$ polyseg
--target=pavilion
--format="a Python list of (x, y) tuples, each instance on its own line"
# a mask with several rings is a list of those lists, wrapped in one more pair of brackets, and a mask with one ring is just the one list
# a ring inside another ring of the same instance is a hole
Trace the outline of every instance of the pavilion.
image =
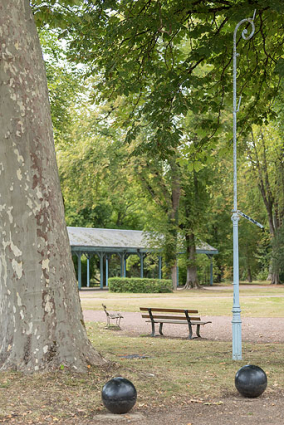
[[(104, 271), (106, 286), (108, 286), (109, 260), (111, 255), (116, 254), (121, 258), (121, 276), (126, 277), (126, 260), (131, 255), (138, 255), (140, 259), (140, 275), (143, 279), (144, 271), (144, 259), (148, 252), (157, 252), (159, 261), (158, 264), (158, 278), (162, 279), (162, 258), (159, 254), (160, 249), (152, 247), (147, 238), (148, 234), (146, 232), (133, 230), (108, 229), (72, 227), (67, 227), (70, 243), (72, 255), (78, 256), (78, 285), (80, 290), (82, 286), (82, 277), (81, 258), (84, 254), (87, 259), (87, 287), (90, 287), (90, 258), (95, 255), (99, 256), (100, 264), (100, 288), (103, 288), (104, 276)], [(211, 259), (210, 268), (210, 285), (213, 285), (213, 273), (212, 256), (218, 254), (218, 250), (206, 243), (200, 242), (196, 250), (198, 254), (205, 254)], [(105, 260), (105, 270), (104, 269), (104, 258)]]

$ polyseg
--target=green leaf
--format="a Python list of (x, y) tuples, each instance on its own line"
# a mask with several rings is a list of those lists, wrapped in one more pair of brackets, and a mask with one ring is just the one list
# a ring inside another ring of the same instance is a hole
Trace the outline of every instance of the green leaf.
[(279, 59), (275, 67), (274, 72), (280, 76), (281, 77), (283, 77), (284, 75), (284, 58), (279, 58)]

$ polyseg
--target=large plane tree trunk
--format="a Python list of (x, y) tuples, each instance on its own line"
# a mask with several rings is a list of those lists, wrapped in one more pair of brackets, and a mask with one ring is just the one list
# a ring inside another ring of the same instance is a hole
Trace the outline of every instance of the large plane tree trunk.
[(104, 361), (91, 345), (86, 335), (70, 251), (56, 162), (44, 65), (36, 29), (28, 0), (1, 1), (0, 8), (0, 174), (1, 181), (0, 200), (0, 366), (3, 370), (12, 368), (26, 372), (55, 369), (62, 365), (75, 371), (85, 371), (88, 365), (102, 365)]

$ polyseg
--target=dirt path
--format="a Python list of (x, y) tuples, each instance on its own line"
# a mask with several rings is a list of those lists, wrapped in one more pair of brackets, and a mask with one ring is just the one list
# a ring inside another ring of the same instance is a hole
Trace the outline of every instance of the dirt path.
[[(242, 339), (245, 342), (272, 343), (284, 343), (284, 318), (242, 318)], [(202, 319), (212, 321), (212, 324), (208, 324), (201, 329), (201, 336), (209, 340), (224, 341), (232, 341), (232, 331), (231, 318), (224, 316), (202, 316)], [(137, 336), (151, 333), (151, 324), (142, 319), (140, 313), (124, 312), (123, 314), (124, 318), (121, 322), (121, 333), (130, 336)], [(165, 324), (163, 329), (165, 337), (182, 337), (187, 338), (188, 335), (187, 326), (174, 325), (172, 324), (167, 326)], [(106, 322), (106, 317), (104, 311), (85, 310), (84, 315), (85, 321)]]

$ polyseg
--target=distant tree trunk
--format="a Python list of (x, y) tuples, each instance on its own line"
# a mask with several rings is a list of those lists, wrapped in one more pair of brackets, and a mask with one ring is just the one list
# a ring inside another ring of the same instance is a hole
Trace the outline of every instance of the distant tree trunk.
[(0, 8), (1, 59), (0, 68), (0, 164), (1, 183), (0, 204), (0, 227), (1, 231), (0, 254), (0, 368), (19, 370), (26, 372), (55, 369), (62, 365), (74, 371), (85, 371), (88, 365), (101, 365), (105, 362), (92, 346), (86, 335), (64, 217), (64, 212), (56, 162), (45, 73), (39, 41), (30, 6), (29, 0), (1, 1)]
[(248, 266), (247, 273), (248, 282), (251, 283), (252, 281), (252, 275), (250, 266)]
[[(271, 284), (280, 284), (280, 280), (279, 273), (280, 272), (270, 271), (268, 276), (267, 279), (271, 281)], [(271, 267), (270, 268), (271, 270)]]
[(196, 250), (195, 237), (193, 233), (189, 234), (186, 234), (186, 241), (187, 263), (187, 279), (184, 288), (185, 289), (201, 288), (201, 287), (198, 282), (197, 272), (196, 259)]
[(218, 269), (218, 270), (215, 280), (216, 278), (216, 283), (221, 283), (222, 281), (222, 270), (219, 266)]
[[(270, 261), (269, 268), (269, 273), (267, 279), (268, 280), (272, 283), (270, 284), (280, 284), (280, 282), (279, 271), (275, 269), (275, 267), (273, 263), (273, 256), (272, 256)], [(271, 219), (272, 220), (268, 220), (273, 224), (271, 225), (270, 223), (270, 236), (272, 241), (275, 239), (276, 233), (278, 229), (274, 227), (273, 220)], [(273, 250), (272, 253), (273, 255)]]
[(177, 267), (176, 263), (172, 266), (171, 271), (171, 277), (174, 291), (175, 290), (177, 289)]
[(177, 242), (178, 216), (181, 190), (180, 185), (180, 173), (178, 165), (175, 156), (169, 160), (171, 168), (171, 207), (169, 215), (169, 230), (171, 234), (172, 248), (170, 254), (168, 248), (167, 250), (169, 254), (169, 262), (171, 265), (171, 274), (174, 291), (177, 289), (177, 275), (176, 270), (177, 264), (176, 260), (177, 250)]

